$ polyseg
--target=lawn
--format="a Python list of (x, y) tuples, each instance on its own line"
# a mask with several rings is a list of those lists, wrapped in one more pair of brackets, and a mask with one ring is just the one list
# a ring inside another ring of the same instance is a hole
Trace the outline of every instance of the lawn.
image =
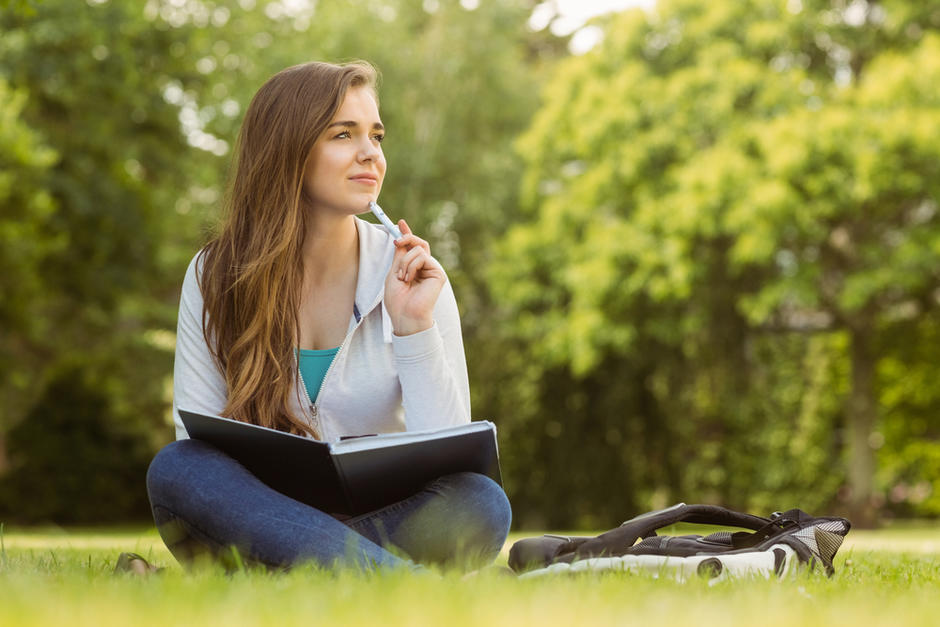
[[(69, 530), (5, 528), (0, 549), (0, 625), (267, 625), (316, 624), (353, 625), (598, 625), (621, 624), (666, 625), (866, 625), (935, 625), (940, 614), (940, 525), (921, 525), (851, 532), (837, 557), (835, 577), (804, 574), (780, 580), (743, 580), (710, 585), (703, 579), (683, 583), (622, 574), (518, 580), (488, 572), (467, 580), (454, 573), (419, 575), (395, 573), (367, 576), (302, 568), (280, 576), (252, 571), (228, 575), (210, 570), (187, 575), (176, 565), (152, 529)], [(144, 579), (110, 574), (120, 551), (135, 551), (168, 568), (160, 575)]]

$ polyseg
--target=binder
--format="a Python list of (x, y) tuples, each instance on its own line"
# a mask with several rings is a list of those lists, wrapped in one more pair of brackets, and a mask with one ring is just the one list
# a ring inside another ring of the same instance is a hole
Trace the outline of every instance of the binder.
[(477, 421), (457, 426), (430, 430), (358, 436), (334, 442), (325, 442), (221, 417), (202, 414), (180, 409), (179, 414), (190, 437), (208, 442), (239, 462), (263, 482), (279, 492), (327, 513), (348, 516), (357, 516), (407, 498), (438, 477), (459, 472), (474, 472), (486, 475), (501, 485), (495, 424), (488, 421)]

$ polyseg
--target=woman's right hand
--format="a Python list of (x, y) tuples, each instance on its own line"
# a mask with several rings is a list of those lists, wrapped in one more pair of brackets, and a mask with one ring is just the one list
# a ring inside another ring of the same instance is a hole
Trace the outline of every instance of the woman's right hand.
[(396, 249), (389, 273), (386, 278), (384, 302), (392, 321), (393, 329), (396, 335), (403, 336), (426, 330), (433, 325), (433, 311), (446, 278), (443, 268), (431, 255), (428, 242), (414, 235), (405, 220), (399, 220), (398, 224), (403, 236), (395, 242)]

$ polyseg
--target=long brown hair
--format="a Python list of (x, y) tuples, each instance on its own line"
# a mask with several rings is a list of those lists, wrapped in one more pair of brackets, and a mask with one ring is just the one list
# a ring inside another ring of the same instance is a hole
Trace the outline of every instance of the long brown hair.
[(375, 92), (376, 72), (370, 64), (359, 62), (340, 65), (309, 63), (288, 68), (271, 77), (257, 92), (246, 111), (237, 142), (231, 178), (224, 203), (224, 218), (218, 235), (205, 247), (200, 286), (204, 297), (203, 334), (227, 385), (227, 404), (221, 414), (234, 419), (299, 434), (318, 435), (313, 427), (290, 411), (291, 392), (297, 378), (294, 348), (299, 336), (298, 316), (303, 275), (302, 253), (308, 218), (302, 202), (304, 173), (312, 146), (336, 114), (349, 88), (364, 86)]

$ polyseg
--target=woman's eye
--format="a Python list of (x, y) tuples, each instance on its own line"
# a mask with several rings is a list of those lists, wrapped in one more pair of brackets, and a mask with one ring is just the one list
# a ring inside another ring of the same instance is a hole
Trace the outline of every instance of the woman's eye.
[(350, 138), (351, 136), (350, 132), (348, 131), (344, 131), (335, 136), (337, 139), (341, 138), (345, 139), (346, 138)]
[(385, 135), (383, 134), (377, 134), (373, 136), (374, 140), (380, 143), (385, 139)]

